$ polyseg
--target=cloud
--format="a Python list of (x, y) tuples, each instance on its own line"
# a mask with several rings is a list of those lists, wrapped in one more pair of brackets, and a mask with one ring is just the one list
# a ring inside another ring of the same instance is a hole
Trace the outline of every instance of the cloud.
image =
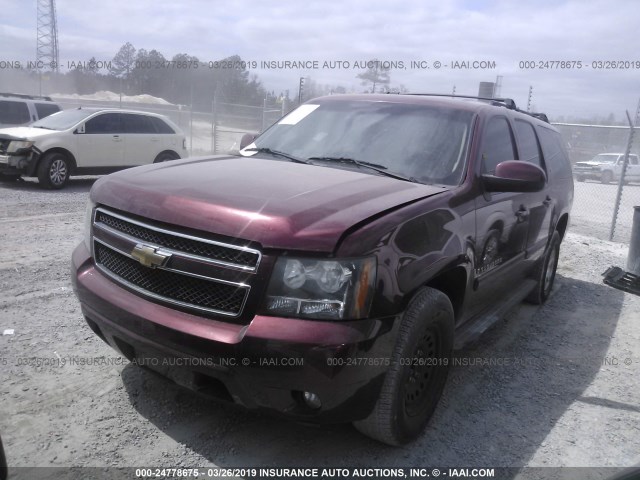
[[(457, 93), (476, 94), (479, 81), (494, 81), (498, 75), (502, 76), (502, 93), (513, 95), (525, 105), (529, 86), (533, 86), (536, 105), (554, 114), (577, 115), (614, 113), (621, 118), (625, 108), (634, 109), (639, 95), (640, 64), (634, 63), (632, 69), (594, 69), (591, 62), (625, 60), (637, 62), (637, 20), (640, 16), (640, 4), (630, 1), (616, 2), (615, 7), (604, 1), (508, 1), (454, 0), (438, 2), (405, 1), (401, 5), (379, 0), (357, 0), (345, 2), (320, 2), (231, 0), (223, 4), (201, 0), (185, 0), (181, 2), (77, 0), (57, 0), (61, 59), (110, 59), (125, 42), (130, 41), (137, 48), (156, 49), (169, 58), (178, 53), (188, 53), (208, 62), (236, 54), (247, 60), (340, 60), (352, 62), (375, 58), (405, 62), (408, 66), (412, 60), (439, 61), (448, 65), (453, 61), (487, 60), (496, 62), (495, 69), (405, 69), (392, 71), (392, 84), (402, 84), (411, 90), (450, 92), (455, 84)], [(0, 56), (30, 59), (35, 51), (35, 5), (26, 9), (7, 0), (0, 0)], [(293, 70), (274, 71), (258, 68), (254, 71), (269, 90), (295, 89), (300, 76), (310, 75), (316, 82), (362, 89), (353, 69)], [(583, 61), (583, 68), (522, 68), (522, 61), (573, 61)]]

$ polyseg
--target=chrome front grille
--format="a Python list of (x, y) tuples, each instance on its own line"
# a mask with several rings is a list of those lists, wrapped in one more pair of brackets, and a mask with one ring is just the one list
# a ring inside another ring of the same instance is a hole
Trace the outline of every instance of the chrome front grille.
[(177, 232), (170, 232), (163, 228), (145, 224), (98, 208), (95, 215), (95, 223), (107, 227), (141, 241), (160, 246), (164, 248), (216, 262), (226, 265), (248, 270), (256, 270), (260, 260), (260, 252), (254, 249), (247, 248), (195, 237)]
[[(178, 306), (189, 311), (237, 318), (242, 314), (261, 256), (260, 250), (189, 235), (128, 217), (99, 207), (93, 216), (93, 254), (97, 268), (119, 284), (153, 300)], [(146, 252), (157, 261), (147, 261), (139, 256), (139, 252)]]
[(212, 311), (218, 311), (236, 314), (240, 313), (246, 297), (247, 289), (206, 279), (191, 277), (161, 269), (151, 269), (143, 266), (138, 262), (106, 246), (100, 242), (96, 242), (95, 254), (96, 262), (117, 277), (131, 286), (142, 289), (152, 296), (173, 301), (188, 307), (196, 307)]

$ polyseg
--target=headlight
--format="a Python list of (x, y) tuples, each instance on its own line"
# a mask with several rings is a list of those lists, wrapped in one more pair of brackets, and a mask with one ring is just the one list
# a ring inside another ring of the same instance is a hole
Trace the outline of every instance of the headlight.
[(84, 224), (84, 242), (86, 247), (91, 254), (92, 252), (92, 246), (91, 248), (92, 241), (91, 236), (92, 230), (93, 213), (96, 205), (92, 202), (90, 200), (87, 204), (86, 208)]
[(277, 261), (267, 290), (266, 299), (261, 313), (269, 315), (278, 315), (301, 318), (320, 319), (353, 319), (364, 318), (368, 316), (374, 289), (376, 273), (376, 260), (372, 257), (356, 259), (340, 259), (324, 260), (280, 257)]
[(9, 143), (9, 144), (7, 148), (7, 153), (14, 153), (20, 150), (29, 149), (33, 146), (34, 142), (32, 141), (20, 141), (14, 140)]

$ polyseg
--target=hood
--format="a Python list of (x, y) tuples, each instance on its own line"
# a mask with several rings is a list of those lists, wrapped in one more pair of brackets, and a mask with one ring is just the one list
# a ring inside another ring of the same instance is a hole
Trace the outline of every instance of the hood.
[(0, 138), (11, 139), (22, 139), (33, 140), (39, 137), (52, 134), (53, 133), (59, 133), (60, 131), (55, 130), (51, 130), (39, 128), (25, 127), (14, 127), (10, 128), (6, 128), (0, 129)]
[(612, 162), (605, 162), (589, 160), (590, 161), (584, 161), (576, 162), (575, 165), (592, 166), (610, 165), (614, 165), (614, 163)]
[(351, 227), (372, 217), (395, 207), (443, 192), (447, 188), (412, 183), (378, 175), (336, 168), (298, 164), (284, 161), (239, 157), (214, 157), (203, 159), (188, 159), (129, 169), (101, 178), (92, 188), (91, 197), (94, 202), (159, 221), (260, 243), (265, 248), (273, 248), (329, 252), (334, 250), (343, 233)]

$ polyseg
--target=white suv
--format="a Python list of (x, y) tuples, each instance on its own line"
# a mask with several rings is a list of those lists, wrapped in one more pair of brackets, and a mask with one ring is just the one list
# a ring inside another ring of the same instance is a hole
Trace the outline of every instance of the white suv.
[(0, 93), (0, 128), (6, 128), (12, 126), (26, 125), (30, 123), (46, 117), (61, 110), (60, 106), (49, 97), (7, 93)]
[(70, 175), (91, 175), (104, 174), (135, 166), (188, 157), (185, 137), (181, 130), (165, 116), (144, 112), (114, 109), (93, 109), (79, 108), (59, 112), (36, 122), (28, 127), (21, 127), (0, 129), (0, 174), (5, 180), (25, 176), (37, 176), (42, 187), (56, 189), (64, 187)]

